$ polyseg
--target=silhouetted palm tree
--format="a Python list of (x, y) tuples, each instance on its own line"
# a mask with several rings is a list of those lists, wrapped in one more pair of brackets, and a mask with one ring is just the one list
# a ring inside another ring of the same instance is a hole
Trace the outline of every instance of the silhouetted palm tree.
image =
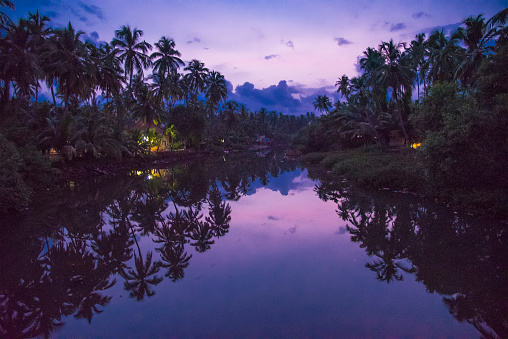
[(318, 95), (313, 102), (314, 108), (322, 113), (324, 112), (329, 113), (330, 109), (331, 107), (332, 109), (332, 105), (328, 96), (326, 95)]
[(158, 51), (151, 54), (150, 59), (155, 60), (153, 63), (153, 72), (158, 74), (159, 78), (165, 78), (172, 74), (177, 73), (179, 67), (184, 65), (184, 62), (180, 59), (181, 53), (175, 49), (175, 44), (174, 40), (166, 37), (163, 37), (154, 45)]
[(129, 88), (131, 88), (134, 69), (142, 76), (143, 74), (143, 70), (151, 65), (150, 57), (146, 53), (153, 48), (151, 45), (145, 41), (141, 41), (141, 37), (143, 36), (143, 32), (135, 27), (133, 31), (128, 24), (127, 26), (123, 26), (118, 30), (115, 31), (115, 37), (112, 41), (112, 46), (119, 48), (121, 52), (118, 57), (124, 64), (125, 75), (129, 77)]
[(223, 75), (215, 71), (211, 71), (206, 80), (206, 97), (208, 101), (208, 104), (210, 108), (210, 116), (213, 117), (214, 113), (215, 106), (223, 100), (227, 99), (228, 93), (226, 81)]
[(184, 70), (189, 72), (183, 76), (183, 78), (189, 91), (190, 99), (193, 106), (195, 106), (197, 102), (197, 97), (199, 92), (204, 92), (206, 88), (206, 84), (208, 73), (208, 69), (204, 67), (204, 63), (203, 63), (198, 60), (194, 59), (190, 61), (187, 67), (184, 68)]

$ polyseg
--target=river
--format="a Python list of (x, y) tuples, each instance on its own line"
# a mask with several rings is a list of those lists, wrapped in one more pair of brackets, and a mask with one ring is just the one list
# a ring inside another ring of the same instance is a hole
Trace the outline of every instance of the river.
[(463, 215), (410, 194), (364, 190), (275, 154), (242, 156), (233, 154), (160, 168), (70, 182), (39, 198), (25, 214), (0, 220), (0, 337), (97, 337), (118, 338), (167, 337), (445, 337), (449, 338), (508, 337), (508, 244), (507, 225), (495, 220)]

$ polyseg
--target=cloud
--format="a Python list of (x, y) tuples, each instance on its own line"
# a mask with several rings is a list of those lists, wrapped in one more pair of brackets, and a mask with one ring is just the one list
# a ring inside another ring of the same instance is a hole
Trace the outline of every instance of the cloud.
[(268, 219), (271, 220), (278, 220), (280, 219), (274, 216), (270, 216), (272, 215), (268, 216)]
[(318, 95), (327, 95), (335, 102), (341, 97), (332, 89), (334, 93), (330, 93), (326, 88), (310, 88), (300, 85), (288, 85), (288, 81), (282, 80), (277, 85), (273, 85), (262, 89), (257, 89), (251, 82), (246, 82), (242, 85), (236, 86), (234, 93), (232, 84), (228, 81), (228, 100), (234, 100), (240, 103), (244, 103), (250, 110), (255, 111), (265, 108), (269, 111), (276, 111), (288, 115), (304, 115), (308, 112), (315, 112), (313, 105), (314, 98)]
[(99, 40), (99, 35), (95, 30), (88, 35), (87, 33), (84, 37), (85, 41), (88, 41), (96, 45), (97, 46), (98, 46), (102, 43)]
[(98, 18), (102, 20), (104, 20), (104, 16), (101, 8), (97, 6), (93, 5), (88, 5), (81, 2), (80, 5), (80, 7), (84, 9), (87, 13), (94, 15)]
[(333, 39), (335, 40), (333, 41), (336, 41), (338, 46), (341, 46), (353, 44), (354, 43), (342, 37), (337, 37)]
[(415, 19), (419, 19), (423, 17), (430, 17), (432, 16), (422, 11), (421, 11), (413, 14), (412, 13), (412, 17)]
[(344, 234), (348, 232), (346, 227), (344, 226), (340, 226), (338, 230), (333, 233), (339, 235), (340, 235)]
[(280, 55), (273, 54), (271, 55), (270, 55), (263, 57), (267, 60), (269, 60), (277, 57)]
[(436, 31), (442, 31), (446, 34), (451, 34), (459, 28), (462, 24), (463, 23), (459, 22), (457, 23), (441, 26), (436, 26), (423, 29), (423, 33), (424, 32), (428, 34), (431, 34)]
[(200, 43), (201, 41), (199, 38), (195, 37), (194, 36), (193, 40), (190, 40), (185, 43), (187, 44)]
[(58, 13), (54, 11), (48, 11), (47, 10), (46, 15), (51, 18), (56, 18), (58, 17)]
[(390, 30), (392, 32), (398, 31), (403, 29), (406, 28), (405, 24), (403, 23), (398, 23), (396, 24), (392, 24)]
[(294, 48), (294, 44), (292, 40), (291, 42), (290, 40), (286, 42), (283, 38), (281, 41), (281, 44), (293, 49)]

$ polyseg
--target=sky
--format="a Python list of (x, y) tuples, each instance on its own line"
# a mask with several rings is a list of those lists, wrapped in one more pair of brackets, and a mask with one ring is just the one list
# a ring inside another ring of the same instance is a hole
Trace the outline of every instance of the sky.
[(221, 72), (228, 81), (229, 99), (245, 103), (252, 111), (263, 107), (286, 114), (302, 114), (315, 111), (312, 103), (317, 95), (328, 94), (333, 102), (340, 100), (340, 95), (336, 93), (335, 82), (343, 74), (353, 77), (358, 75), (358, 59), (368, 47), (376, 47), (383, 41), (410, 42), (416, 34), (423, 32), (429, 33), (438, 28), (449, 30), (456, 28), (467, 17), (482, 14), (488, 18), (508, 6), (508, 0), (438, 0), (402, 1), (363, 0), (349, 1), (315, 0), (311, 1), (295, 0), (147, 0), (140, 1), (119, 0), (14, 0), (16, 11), (4, 10), (12, 19), (26, 17), (29, 11), (34, 12), (38, 9), (40, 13), (50, 16), (52, 27), (64, 27), (70, 21), (75, 28), (84, 31), (89, 39), (97, 42), (104, 41), (110, 42), (114, 36), (114, 31), (126, 24), (144, 31), (143, 38), (152, 45), (163, 36), (173, 39), (185, 62), (198, 58), (209, 69)]

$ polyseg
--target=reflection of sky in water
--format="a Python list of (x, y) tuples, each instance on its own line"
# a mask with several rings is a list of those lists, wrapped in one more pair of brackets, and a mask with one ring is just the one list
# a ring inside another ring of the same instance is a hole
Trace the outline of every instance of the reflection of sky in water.
[[(404, 275), (404, 281), (388, 283), (376, 281), (374, 273), (365, 268), (365, 263), (371, 261), (359, 245), (351, 242), (348, 234), (343, 232), (345, 224), (336, 214), (337, 204), (320, 201), (313, 190), (315, 184), (306, 177), (306, 172), (298, 170), (271, 179), (266, 187), (254, 183), (255, 193), (230, 202), (232, 213), (229, 234), (217, 240), (208, 252), (198, 253), (190, 246), (186, 245), (187, 252), (193, 256), (182, 280), (174, 283), (167, 279), (154, 288), (157, 294), (140, 302), (130, 299), (124, 290), (122, 277), (108, 293), (114, 297), (102, 314), (94, 316), (91, 326), (84, 320), (74, 322), (66, 318), (67, 325), (55, 336), (150, 337), (164, 337), (171, 335), (178, 337), (402, 337), (476, 337), (477, 333), (471, 325), (458, 323), (448, 312), (439, 295), (426, 293), (424, 285), (416, 283), (413, 276)], [(150, 239), (142, 238), (140, 244), (144, 253), (156, 247)]]

